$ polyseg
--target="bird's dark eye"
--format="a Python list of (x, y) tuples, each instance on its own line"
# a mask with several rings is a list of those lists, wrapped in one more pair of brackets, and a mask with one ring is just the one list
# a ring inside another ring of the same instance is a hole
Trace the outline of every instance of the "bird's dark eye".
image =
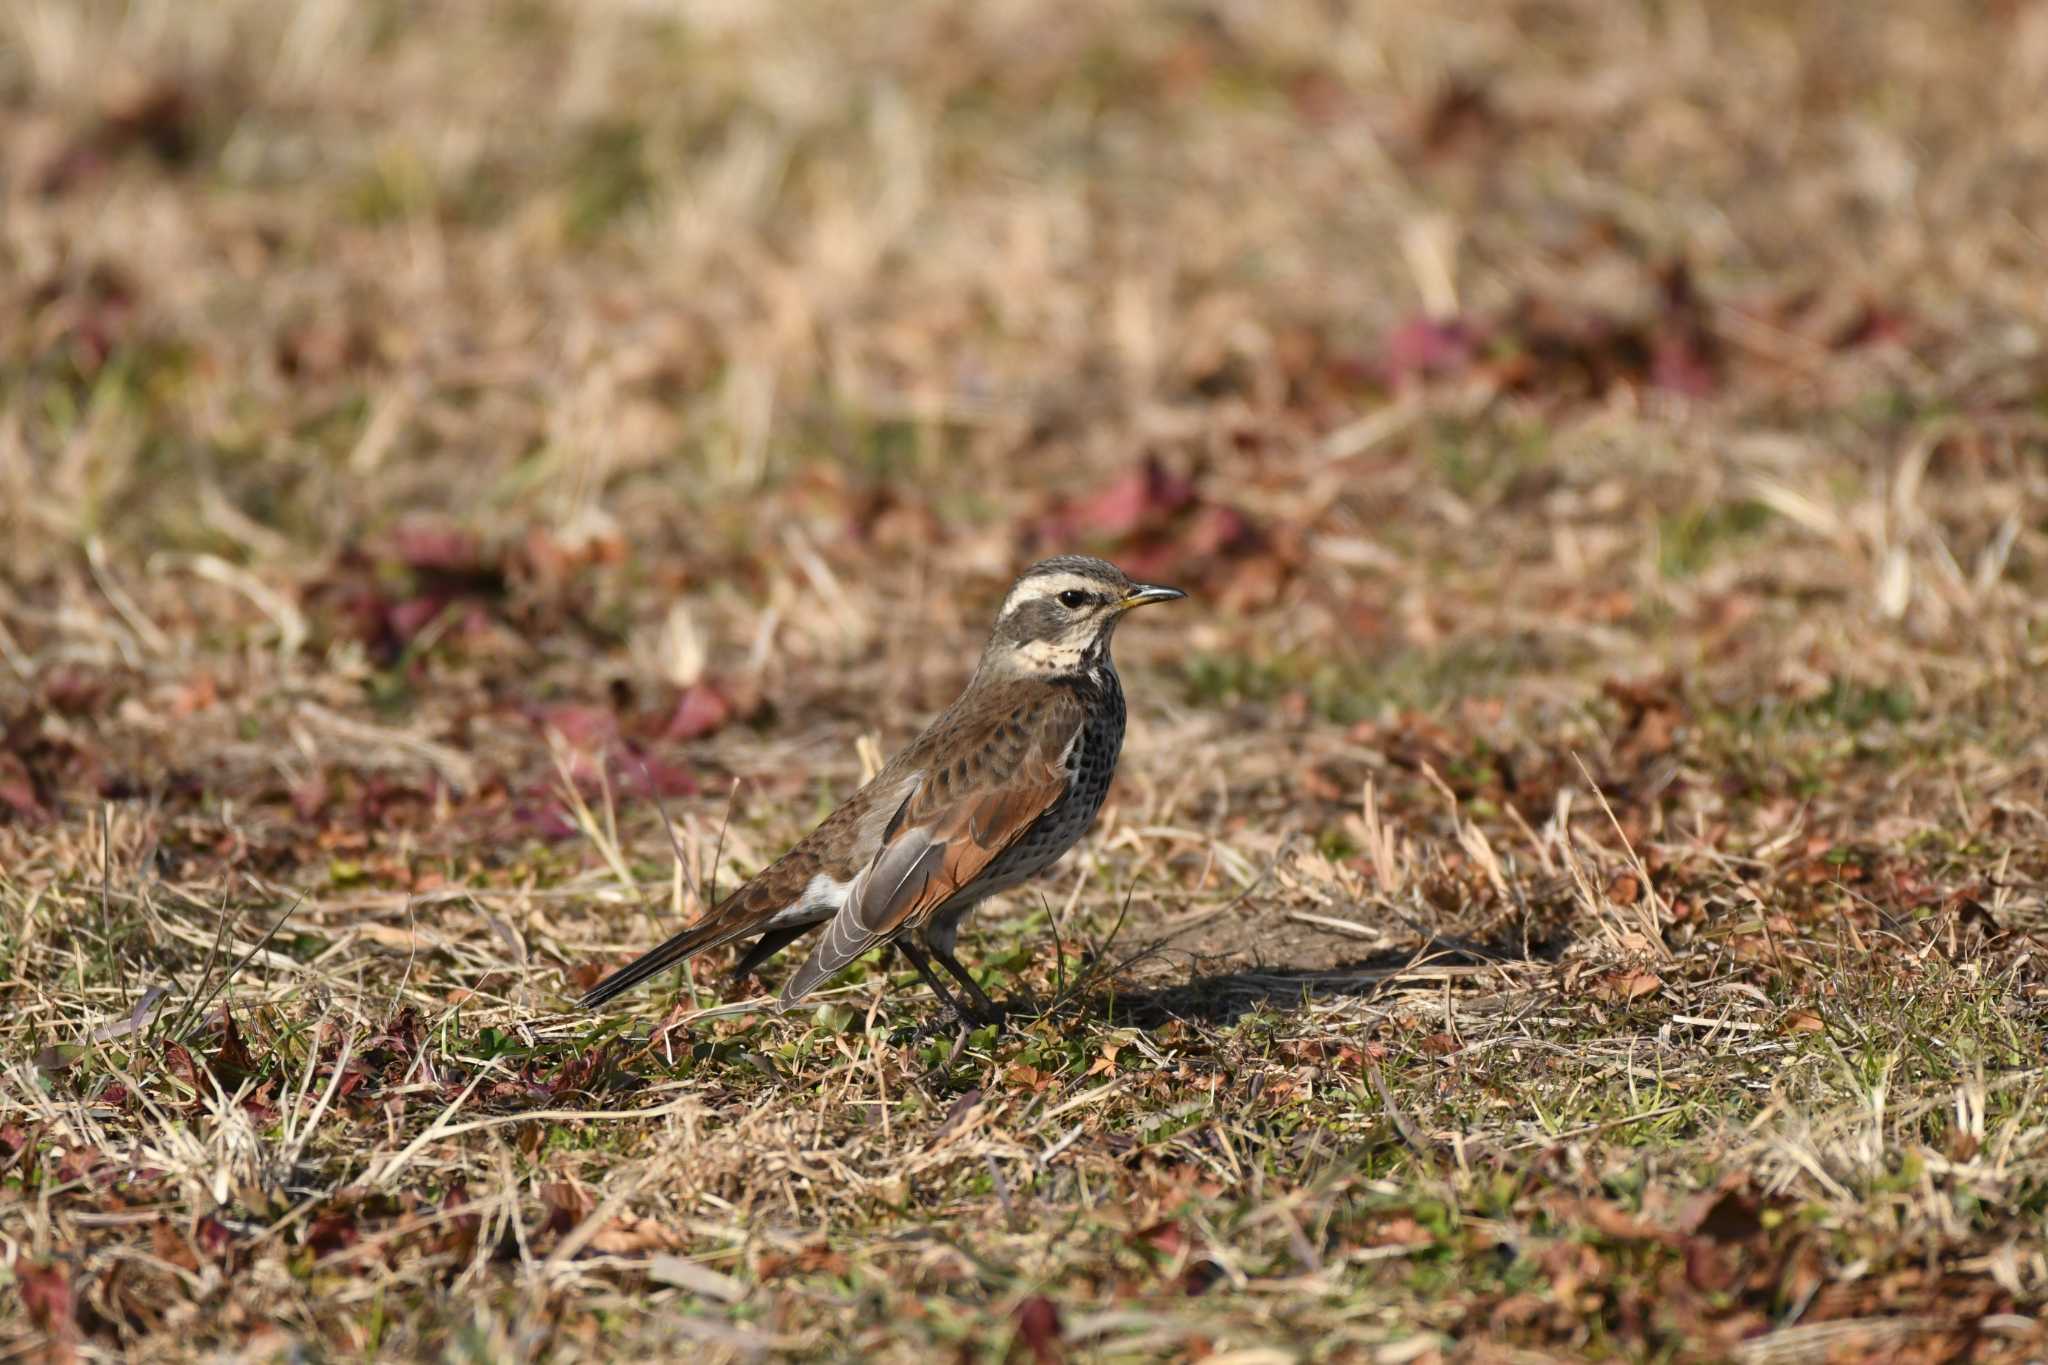
[(1069, 609), (1078, 609), (1086, 604), (1090, 599), (1086, 592), (1079, 590), (1068, 590), (1058, 594), (1058, 600), (1060, 604)]

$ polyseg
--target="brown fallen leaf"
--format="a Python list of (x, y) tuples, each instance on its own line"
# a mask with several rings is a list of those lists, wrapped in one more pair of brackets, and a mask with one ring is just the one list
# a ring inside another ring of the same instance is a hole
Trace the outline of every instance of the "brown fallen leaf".
[(1653, 973), (1641, 970), (1615, 972), (1601, 978), (1593, 987), (1593, 993), (1596, 997), (1616, 1003), (1630, 1003), (1661, 990), (1663, 984), (1662, 979)]
[(650, 1251), (674, 1252), (684, 1245), (683, 1239), (671, 1229), (653, 1219), (624, 1214), (614, 1218), (592, 1236), (587, 1244), (588, 1250), (605, 1255), (635, 1255)]
[(59, 1260), (37, 1264), (23, 1256), (16, 1260), (12, 1269), (21, 1303), (34, 1323), (50, 1337), (45, 1360), (67, 1362), (75, 1359), (79, 1336), (75, 1296), (67, 1267)]
[(1044, 1295), (1034, 1295), (1020, 1302), (1013, 1314), (1017, 1332), (1005, 1360), (1021, 1360), (1025, 1351), (1039, 1365), (1052, 1365), (1065, 1359), (1063, 1326), (1057, 1305)]

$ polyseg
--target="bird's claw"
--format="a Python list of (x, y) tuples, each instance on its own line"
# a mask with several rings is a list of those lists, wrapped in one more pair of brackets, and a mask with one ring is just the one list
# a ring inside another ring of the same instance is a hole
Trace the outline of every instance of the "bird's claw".
[[(916, 1046), (943, 1033), (946, 1029), (959, 1026), (960, 1021), (952, 1018), (929, 1020), (921, 1024), (899, 1028), (889, 1035), (889, 1041), (892, 1046)], [(967, 1028), (961, 1026), (960, 1030), (964, 1037)]]

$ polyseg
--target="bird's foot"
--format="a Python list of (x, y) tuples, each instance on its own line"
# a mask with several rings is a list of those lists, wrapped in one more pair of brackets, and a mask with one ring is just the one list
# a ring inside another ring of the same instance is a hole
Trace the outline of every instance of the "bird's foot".
[(938, 1036), (950, 1029), (956, 1030), (964, 1037), (980, 1029), (994, 1028), (999, 1037), (1006, 1028), (1010, 1011), (1005, 1007), (988, 1002), (985, 1008), (949, 1000), (943, 1013), (921, 1024), (898, 1029), (889, 1036), (893, 1045), (914, 1045)]
[(920, 1083), (928, 1089), (945, 1089), (947, 1080), (976, 1032), (988, 1028), (996, 1029), (999, 1036), (1008, 1012), (998, 1006), (987, 1010), (951, 1010), (922, 1024), (897, 1030), (889, 1037), (892, 1045), (916, 1048), (951, 1031), (952, 1039), (950, 1048), (938, 1062), (920, 1075)]
[(888, 1041), (894, 1047), (915, 1047), (950, 1030), (956, 1030), (964, 1036), (967, 1030), (958, 1019), (949, 1014), (920, 1024), (898, 1028), (889, 1035)]
[(980, 1005), (964, 1009), (958, 1017), (959, 1023), (968, 1031), (992, 1027), (999, 1036), (1005, 1031), (1010, 1011), (1005, 1007), (986, 1000)]

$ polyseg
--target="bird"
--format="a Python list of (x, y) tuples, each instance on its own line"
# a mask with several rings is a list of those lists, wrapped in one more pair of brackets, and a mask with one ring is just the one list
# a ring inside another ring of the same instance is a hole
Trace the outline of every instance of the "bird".
[[(1099, 812), (1113, 776), (1126, 727), (1126, 702), (1110, 648), (1119, 621), (1134, 607), (1183, 599), (1182, 589), (1137, 582), (1104, 559), (1062, 554), (1028, 566), (1008, 591), (971, 679), (954, 702), (808, 835), (676, 935), (605, 978), (581, 998), (584, 1008), (596, 1009), (669, 967), (720, 945), (751, 938), (732, 975), (742, 979), (808, 932), (823, 930), (781, 991), (776, 1007), (786, 1012), (864, 953), (893, 944), (962, 1026), (1000, 1023), (1003, 1015), (954, 954), (961, 923), (978, 903), (1047, 869), (1081, 838)], [(932, 971), (934, 960), (960, 985), (968, 1000), (957, 998)]]

